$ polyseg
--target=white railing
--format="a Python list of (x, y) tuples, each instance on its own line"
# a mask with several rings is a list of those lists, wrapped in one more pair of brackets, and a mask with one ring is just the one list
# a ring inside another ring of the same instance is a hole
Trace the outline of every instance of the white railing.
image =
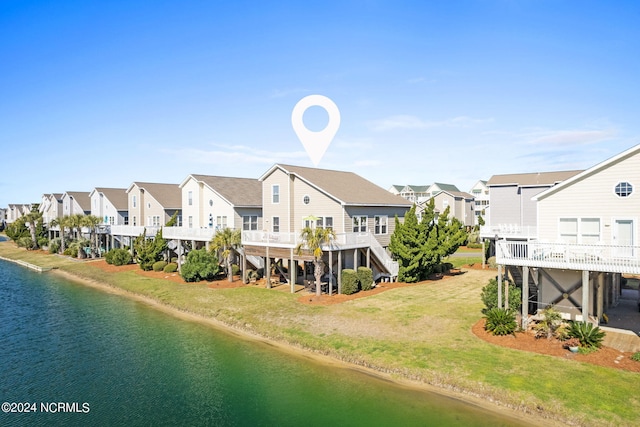
[(640, 274), (640, 246), (607, 245), (603, 243), (587, 244), (550, 243), (538, 241), (519, 242), (504, 240), (499, 240), (496, 245), (496, 260), (497, 264), (549, 268), (595, 271), (634, 274)]
[(168, 239), (193, 240), (204, 241), (208, 241), (212, 239), (216, 232), (216, 228), (197, 228), (175, 227), (163, 227), (163, 238)]
[(489, 225), (481, 226), (480, 231), (480, 236), (484, 238), (490, 238), (494, 237), (503, 238), (510, 238), (533, 239), (537, 238), (537, 227), (533, 226), (522, 226), (515, 224), (500, 224), (496, 225)]
[(156, 226), (142, 226), (120, 225), (110, 225), (110, 234), (114, 235), (131, 236), (138, 236), (142, 234), (146, 229), (146, 236), (151, 237), (155, 236), (160, 227)]
[[(371, 233), (367, 232), (361, 232), (359, 233), (337, 233), (331, 244), (323, 248), (323, 250), (336, 249), (347, 249), (369, 247), (391, 276), (397, 276), (399, 268), (397, 262), (392, 259)], [(303, 243), (299, 233), (273, 233), (261, 231), (242, 231), (242, 245), (249, 245), (283, 247), (291, 248)]]

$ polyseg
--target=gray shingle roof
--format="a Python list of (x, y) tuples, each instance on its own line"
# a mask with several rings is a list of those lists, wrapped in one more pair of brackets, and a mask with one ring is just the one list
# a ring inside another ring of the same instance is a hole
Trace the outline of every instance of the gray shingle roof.
[(91, 201), (89, 197), (90, 192), (67, 191), (66, 193), (73, 198), (84, 212), (91, 212)]
[(435, 182), (434, 185), (438, 186), (441, 190), (450, 192), (454, 191), (457, 192), (461, 191), (455, 185), (451, 184), (441, 183)]
[(134, 182), (134, 184), (148, 192), (153, 198), (157, 200), (164, 209), (182, 209), (182, 192), (178, 184), (155, 183), (143, 182)]
[(128, 199), (126, 189), (122, 188), (110, 188), (96, 187), (95, 190), (104, 194), (104, 195), (113, 205), (118, 211), (123, 211), (128, 209)]
[(354, 173), (350, 172), (278, 164), (271, 168), (268, 173), (276, 168), (280, 168), (289, 173), (297, 176), (339, 201), (347, 205), (382, 206), (405, 206), (410, 207), (412, 203), (403, 198), (388, 191), (365, 179)]
[(490, 178), (487, 184), (489, 186), (508, 185), (531, 186), (536, 186), (553, 185), (563, 181), (581, 172), (580, 170), (575, 170), (571, 171), (542, 172), (534, 173), (527, 173), (513, 174), (495, 175)]
[(236, 207), (262, 207), (262, 184), (258, 179), (226, 177), (191, 174), (193, 178), (204, 183), (229, 202)]

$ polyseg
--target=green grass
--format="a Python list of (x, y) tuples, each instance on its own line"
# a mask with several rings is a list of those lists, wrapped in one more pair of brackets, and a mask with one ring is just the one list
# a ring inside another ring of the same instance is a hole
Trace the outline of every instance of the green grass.
[(484, 396), (510, 406), (523, 408), (534, 413), (542, 408), (558, 420), (568, 420), (585, 425), (635, 425), (640, 417), (639, 374), (584, 364), (573, 361), (494, 346), (472, 335), (471, 326), (481, 318), (480, 290), (496, 272), (487, 270), (470, 270), (461, 275), (408, 287), (394, 289), (375, 295), (329, 306), (311, 306), (297, 302), (298, 295), (253, 287), (214, 290), (203, 284), (179, 284), (159, 279), (146, 278), (130, 271), (107, 275), (89, 262), (78, 262), (61, 257), (25, 251), (5, 242), (0, 244), (0, 255), (24, 260), (37, 265), (53, 267), (149, 297), (175, 308), (219, 320), (231, 326), (247, 330), (267, 338), (287, 343), (354, 363), (377, 368), (400, 378), (408, 378)]

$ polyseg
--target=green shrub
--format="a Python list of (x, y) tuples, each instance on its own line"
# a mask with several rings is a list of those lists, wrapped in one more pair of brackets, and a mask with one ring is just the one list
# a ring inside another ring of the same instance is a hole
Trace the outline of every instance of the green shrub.
[(352, 269), (343, 269), (341, 274), (342, 288), (342, 293), (346, 295), (350, 295), (358, 291), (358, 276), (356, 271)]
[(486, 318), (485, 330), (489, 331), (494, 335), (504, 335), (513, 334), (517, 328), (515, 314), (511, 309), (493, 308), (486, 312), (485, 318)]
[(212, 253), (203, 248), (198, 250), (193, 250), (189, 253), (185, 262), (181, 268), (181, 275), (186, 282), (198, 282), (202, 280), (211, 280), (215, 277), (219, 270), (219, 263), (217, 257)]
[(166, 273), (173, 273), (177, 271), (178, 270), (178, 266), (177, 263), (171, 262), (166, 265), (163, 270)]
[(631, 357), (631, 359), (637, 362), (640, 362), (640, 352), (635, 352)]
[(482, 247), (482, 243), (467, 243), (467, 248), (472, 249), (481, 249)]
[(232, 264), (232, 275), (239, 275), (240, 273), (240, 267), (236, 264)]
[(49, 253), (54, 254), (59, 252), (61, 243), (59, 238), (54, 238), (49, 242), (48, 249)]
[[(491, 279), (487, 285), (482, 289), (481, 298), (486, 308), (482, 310), (484, 314), (489, 310), (498, 307), (498, 285), (496, 279)], [(509, 308), (517, 310), (521, 307), (521, 290), (514, 285), (513, 283), (509, 282), (509, 297), (508, 295)], [(503, 282), (503, 304), (504, 302), (504, 280)]]
[(569, 329), (569, 336), (576, 338), (580, 341), (581, 347), (588, 348), (600, 348), (605, 334), (599, 327), (587, 322), (572, 322)]
[(132, 263), (133, 259), (131, 253), (127, 249), (121, 248), (113, 249), (106, 253), (105, 258), (106, 262), (113, 265), (118, 266), (127, 265)]
[(165, 261), (156, 261), (152, 266), (153, 271), (159, 272), (165, 270), (163, 269), (167, 266), (167, 262)]
[(489, 268), (494, 269), (498, 268), (497, 267), (496, 257), (495, 256), (491, 256), (493, 257), (488, 258), (487, 263)]
[(373, 278), (373, 274), (372, 269), (367, 267), (361, 266), (357, 270), (357, 279), (360, 285), (360, 289), (364, 291), (372, 289), (374, 283)]
[(38, 247), (42, 248), (44, 247), (48, 247), (49, 243), (49, 239), (46, 237), (40, 237), (38, 238), (37, 239)]
[(30, 236), (21, 236), (23, 237), (19, 237), (16, 241), (16, 243), (19, 247), (23, 247), (28, 249), (32, 249), (33, 247), (33, 241)]
[[(565, 324), (562, 319), (561, 313), (553, 307), (551, 306), (544, 309), (541, 314), (542, 316), (540, 320), (536, 322), (533, 326), (536, 338), (549, 338), (556, 337), (561, 339), (569, 337), (569, 333), (567, 329), (561, 327)], [(558, 330), (562, 330), (562, 336), (557, 335)]]

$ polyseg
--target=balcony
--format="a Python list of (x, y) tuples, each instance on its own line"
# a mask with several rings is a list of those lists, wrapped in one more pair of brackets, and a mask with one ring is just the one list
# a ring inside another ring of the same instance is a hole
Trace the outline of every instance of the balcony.
[(214, 228), (197, 228), (175, 227), (163, 227), (163, 238), (166, 239), (192, 240), (201, 241), (210, 241), (215, 234), (217, 230)]
[(156, 226), (142, 226), (120, 225), (110, 225), (110, 234), (117, 236), (132, 236), (136, 237), (146, 232), (145, 237), (154, 237), (157, 233), (157, 231), (162, 227)]
[[(242, 245), (264, 246), (288, 248), (294, 248), (301, 243), (303, 243), (299, 232), (293, 233), (275, 233), (263, 231), (242, 231)], [(361, 233), (337, 233), (330, 246), (334, 249), (351, 249), (372, 246), (375, 239), (371, 233), (365, 232)]]
[(594, 244), (583, 244), (549, 243), (537, 241), (522, 242), (505, 240), (499, 240), (496, 244), (496, 263), (504, 265), (510, 265), (571, 270), (581, 270), (630, 274), (640, 274), (640, 246), (631, 246), (609, 245), (600, 243)]
[(522, 240), (535, 239), (537, 236), (537, 227), (533, 226), (522, 226), (515, 224), (500, 224), (498, 225), (485, 225), (480, 228), (480, 237), (489, 239), (493, 238), (504, 239), (502, 238), (513, 239), (518, 239)]

